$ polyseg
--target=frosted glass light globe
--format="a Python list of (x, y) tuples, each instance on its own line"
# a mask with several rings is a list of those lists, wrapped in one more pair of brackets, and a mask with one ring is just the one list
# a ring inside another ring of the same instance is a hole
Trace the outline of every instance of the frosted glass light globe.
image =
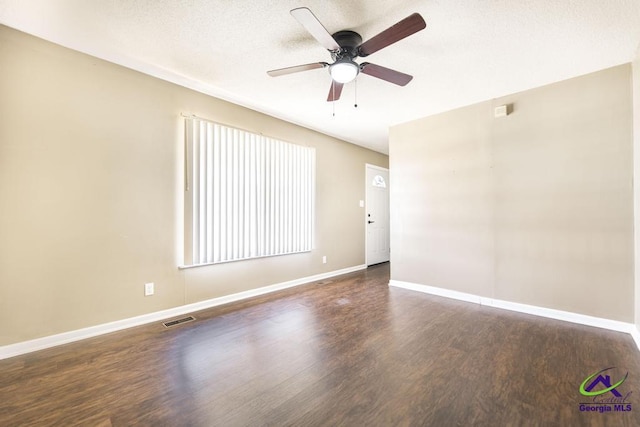
[(344, 61), (339, 61), (335, 63), (330, 66), (330, 73), (333, 80), (337, 82), (342, 84), (347, 83), (355, 79), (359, 72), (359, 68), (357, 64), (349, 59)]

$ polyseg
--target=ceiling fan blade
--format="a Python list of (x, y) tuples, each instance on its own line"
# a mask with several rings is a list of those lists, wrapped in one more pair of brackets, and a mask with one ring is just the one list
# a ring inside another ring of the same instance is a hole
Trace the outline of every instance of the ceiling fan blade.
[(341, 83), (336, 82), (332, 80), (332, 82), (327, 100), (327, 102), (330, 102), (339, 100), (341, 95), (342, 90), (344, 85)]
[(267, 75), (274, 77), (280, 76), (293, 73), (315, 69), (319, 68), (323, 68), (329, 65), (325, 62), (316, 62), (318, 63), (313, 63), (295, 66), (273, 70), (267, 71)]
[(405, 86), (412, 80), (412, 76), (395, 70), (384, 67), (366, 62), (365, 62), (360, 65), (360, 69), (362, 73), (375, 77), (400, 86)]
[(325, 49), (332, 51), (339, 50), (340, 46), (326, 29), (309, 9), (305, 7), (297, 8), (290, 11), (291, 14)]
[(414, 13), (360, 45), (358, 49), (358, 53), (360, 57), (365, 57), (386, 47), (423, 29), (426, 28), (426, 23), (419, 13)]

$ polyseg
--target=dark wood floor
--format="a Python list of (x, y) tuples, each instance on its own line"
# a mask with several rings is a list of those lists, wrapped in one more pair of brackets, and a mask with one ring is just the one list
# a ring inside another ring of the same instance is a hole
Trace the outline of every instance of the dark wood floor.
[[(196, 313), (197, 321), (166, 329), (160, 324), (152, 324), (15, 358), (0, 361), (0, 426), (46, 425), (57, 426), (284, 426), (342, 425), (347, 426), (640, 426), (640, 354), (629, 335), (529, 316), (388, 287), (389, 265), (378, 265), (368, 270)], [(628, 379), (618, 388), (633, 406), (631, 412), (580, 412), (578, 403), (590, 400), (579, 395), (579, 386), (586, 376), (609, 366), (613, 382), (628, 371)]]

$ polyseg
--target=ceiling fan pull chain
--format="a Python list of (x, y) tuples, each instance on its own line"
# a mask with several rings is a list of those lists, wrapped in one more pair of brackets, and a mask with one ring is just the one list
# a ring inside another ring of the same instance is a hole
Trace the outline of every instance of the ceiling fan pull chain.
[(358, 79), (356, 78), (354, 82), (354, 91), (355, 95), (354, 96), (354, 108), (356, 108), (358, 107), (357, 100), (357, 83)]

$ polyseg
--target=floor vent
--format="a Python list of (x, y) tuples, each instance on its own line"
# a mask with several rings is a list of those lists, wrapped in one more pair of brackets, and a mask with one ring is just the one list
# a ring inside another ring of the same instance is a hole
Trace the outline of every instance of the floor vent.
[(196, 319), (192, 316), (188, 316), (183, 318), (161, 323), (167, 328), (172, 327), (180, 324), (192, 321)]

